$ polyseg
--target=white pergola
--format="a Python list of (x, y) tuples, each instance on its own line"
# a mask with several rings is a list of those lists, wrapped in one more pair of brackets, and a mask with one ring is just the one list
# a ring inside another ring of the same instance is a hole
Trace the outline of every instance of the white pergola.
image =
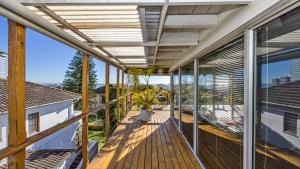
[(63, 30), (67, 34), (86, 44), (106, 59), (115, 64), (124, 68), (128, 68), (137, 67), (141, 68), (154, 66), (164, 68), (169, 68), (184, 57), (190, 51), (201, 44), (203, 32), (215, 27), (219, 24), (220, 18), (222, 14), (249, 4), (254, 0), (84, 0), (16, 0), (48, 22)]

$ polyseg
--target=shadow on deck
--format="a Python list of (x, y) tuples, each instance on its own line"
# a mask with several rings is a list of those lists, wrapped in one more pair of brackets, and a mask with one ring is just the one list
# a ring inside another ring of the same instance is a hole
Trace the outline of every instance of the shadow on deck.
[(192, 169), (201, 169), (196, 159), (181, 135), (170, 120), (170, 111), (155, 111), (152, 117), (152, 120), (148, 122), (141, 122), (138, 118), (138, 112), (131, 111), (123, 121), (119, 125), (109, 140), (104, 146), (98, 155), (90, 164), (88, 168), (93, 169), (111, 168), (112, 169), (124, 169), (128, 168), (135, 169), (151, 169), (165, 168)]

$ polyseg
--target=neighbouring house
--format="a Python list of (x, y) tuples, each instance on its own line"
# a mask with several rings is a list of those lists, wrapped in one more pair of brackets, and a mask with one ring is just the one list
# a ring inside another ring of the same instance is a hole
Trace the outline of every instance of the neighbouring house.
[(261, 105), (261, 116), (257, 117), (261, 119), (261, 131), (258, 131), (261, 138), (270, 144), (283, 149), (294, 150), (300, 151), (300, 106), (300, 98), (299, 100), (300, 92), (300, 80), (289, 82), (267, 88), (263, 88), (261, 91), (261, 100), (264, 100), (260, 103)]
[[(90, 99), (90, 107), (92, 108), (96, 108), (100, 106), (104, 107), (103, 101), (105, 100), (103, 100), (105, 97), (105, 85), (100, 87), (99, 87), (94, 90), (94, 95), (93, 95), (94, 97)], [(113, 85), (110, 84), (109, 87), (112, 88), (113, 88)]]
[[(77, 94), (66, 91), (37, 84), (29, 82), (26, 82), (26, 129), (27, 137), (31, 136), (45, 130), (71, 118), (75, 115), (73, 107), (74, 103), (79, 100), (81, 96)], [(76, 155), (76, 151), (81, 147), (78, 144), (78, 138), (76, 134), (81, 122), (77, 122), (55, 133), (28, 147), (27, 146), (26, 163), (30, 166), (31, 163), (38, 163), (45, 160), (52, 164), (53, 168), (69, 168)], [(0, 149), (7, 147), (8, 143), (8, 104), (7, 79), (0, 79)], [(58, 157), (58, 161), (50, 161), (43, 158), (49, 156), (49, 155)], [(1, 160), (0, 165), (6, 163), (6, 160)], [(32, 157), (38, 157), (38, 159)]]

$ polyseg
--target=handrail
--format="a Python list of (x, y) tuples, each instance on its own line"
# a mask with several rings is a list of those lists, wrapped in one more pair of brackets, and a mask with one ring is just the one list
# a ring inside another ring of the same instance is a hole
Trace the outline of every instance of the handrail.
[(114, 103), (117, 102), (117, 101), (127, 97), (128, 96), (132, 94), (132, 92), (127, 93), (125, 96), (123, 96), (119, 97), (118, 99), (114, 99), (112, 100), (108, 103), (109, 105)]
[[(56, 125), (52, 127), (38, 133), (27, 138), (25, 142), (16, 147), (7, 147), (1, 150), (0, 151), (0, 160), (4, 159), (4, 158), (16, 153), (21, 150), (26, 148), (26, 147), (31, 145), (31, 144), (35, 143), (52, 134), (72, 124), (91, 114), (95, 113), (102, 109), (100, 106), (90, 111), (86, 114), (81, 114), (71, 118), (70, 119)], [(124, 96), (119, 98), (120, 99), (121, 99), (133, 93), (129, 93)], [(111, 101), (112, 103), (119, 99), (115, 99)]]

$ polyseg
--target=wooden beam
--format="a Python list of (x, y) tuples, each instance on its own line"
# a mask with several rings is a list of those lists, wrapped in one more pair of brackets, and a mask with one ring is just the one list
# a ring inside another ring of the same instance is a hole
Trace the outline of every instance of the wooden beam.
[(73, 0), (25, 0), (17, 0), (17, 2), (27, 5), (33, 6), (34, 5), (130, 5), (151, 6), (159, 6), (163, 5), (176, 6), (190, 5), (188, 6), (195, 5), (225, 5), (244, 4), (248, 4), (252, 2), (254, 1), (252, 0), (198, 0), (183, 2), (185, 1), (174, 2), (170, 2), (164, 1), (166, 2), (161, 2), (145, 0), (132, 0), (128, 1), (112, 0), (88, 0), (87, 2), (83, 1)]
[(109, 82), (110, 84), (109, 79), (109, 74), (110, 76), (109, 68), (109, 64), (106, 63), (105, 80), (105, 129), (106, 141), (110, 136), (110, 118), (109, 101)]
[[(26, 141), (26, 128), (25, 121), (26, 123), (25, 112), (25, 76), (25, 27), (19, 24), (9, 20), (9, 26), (8, 49), (8, 125), (9, 129), (8, 140), (8, 147), (16, 147), (22, 144)], [(25, 148), (8, 157), (8, 169), (25, 169)]]
[[(94, 43), (90, 43), (86, 42), (91, 46), (95, 46), (110, 47), (124, 47), (139, 46), (143, 46), (147, 47), (147, 46), (151, 47), (152, 46), (156, 46), (156, 41), (140, 42), (125, 42), (107, 41), (94, 41)], [(171, 40), (161, 41), (159, 45), (157, 46), (196, 46), (199, 44), (199, 40), (192, 39), (188, 39), (180, 38), (182, 39)], [(119, 56), (114, 56), (117, 57)]]
[(141, 23), (142, 30), (143, 36), (143, 41), (146, 42), (148, 41), (147, 33), (146, 22), (146, 15), (145, 8), (139, 8), (139, 12)]
[(161, 10), (160, 20), (157, 36), (156, 45), (154, 53), (153, 66), (155, 65), (156, 58), (159, 45), (161, 36), (162, 34), (162, 32), (164, 25), (165, 20), (167, 15), (168, 5), (164, 5), (166, 6), (163, 6)]
[[(85, 54), (84, 53), (83, 57), (82, 80), (82, 114), (85, 115), (89, 113), (89, 107), (88, 109), (89, 99), (89, 60), (89, 56)], [(89, 162), (88, 141), (88, 116), (85, 116), (82, 120), (82, 144), (83, 162), (83, 168), (87, 168)]]
[(121, 83), (122, 93), (122, 97), (123, 97), (121, 101), (122, 101), (122, 117), (126, 116), (125, 115), (124, 101), (125, 99), (124, 100), (125, 95), (124, 82), (125, 71), (123, 69), (122, 71), (122, 75), (121, 79), (122, 77), (121, 81), (122, 85)]
[(120, 122), (120, 100), (119, 102), (120, 94), (120, 88), (119, 79), (120, 75), (120, 71), (117, 67), (117, 78), (116, 91), (117, 89), (116, 93), (117, 91), (116, 97), (118, 100), (116, 102), (116, 109), (117, 117), (117, 121)]
[(165, 28), (210, 28), (215, 27), (218, 23), (218, 15), (168, 15), (165, 22), (164, 27)]

